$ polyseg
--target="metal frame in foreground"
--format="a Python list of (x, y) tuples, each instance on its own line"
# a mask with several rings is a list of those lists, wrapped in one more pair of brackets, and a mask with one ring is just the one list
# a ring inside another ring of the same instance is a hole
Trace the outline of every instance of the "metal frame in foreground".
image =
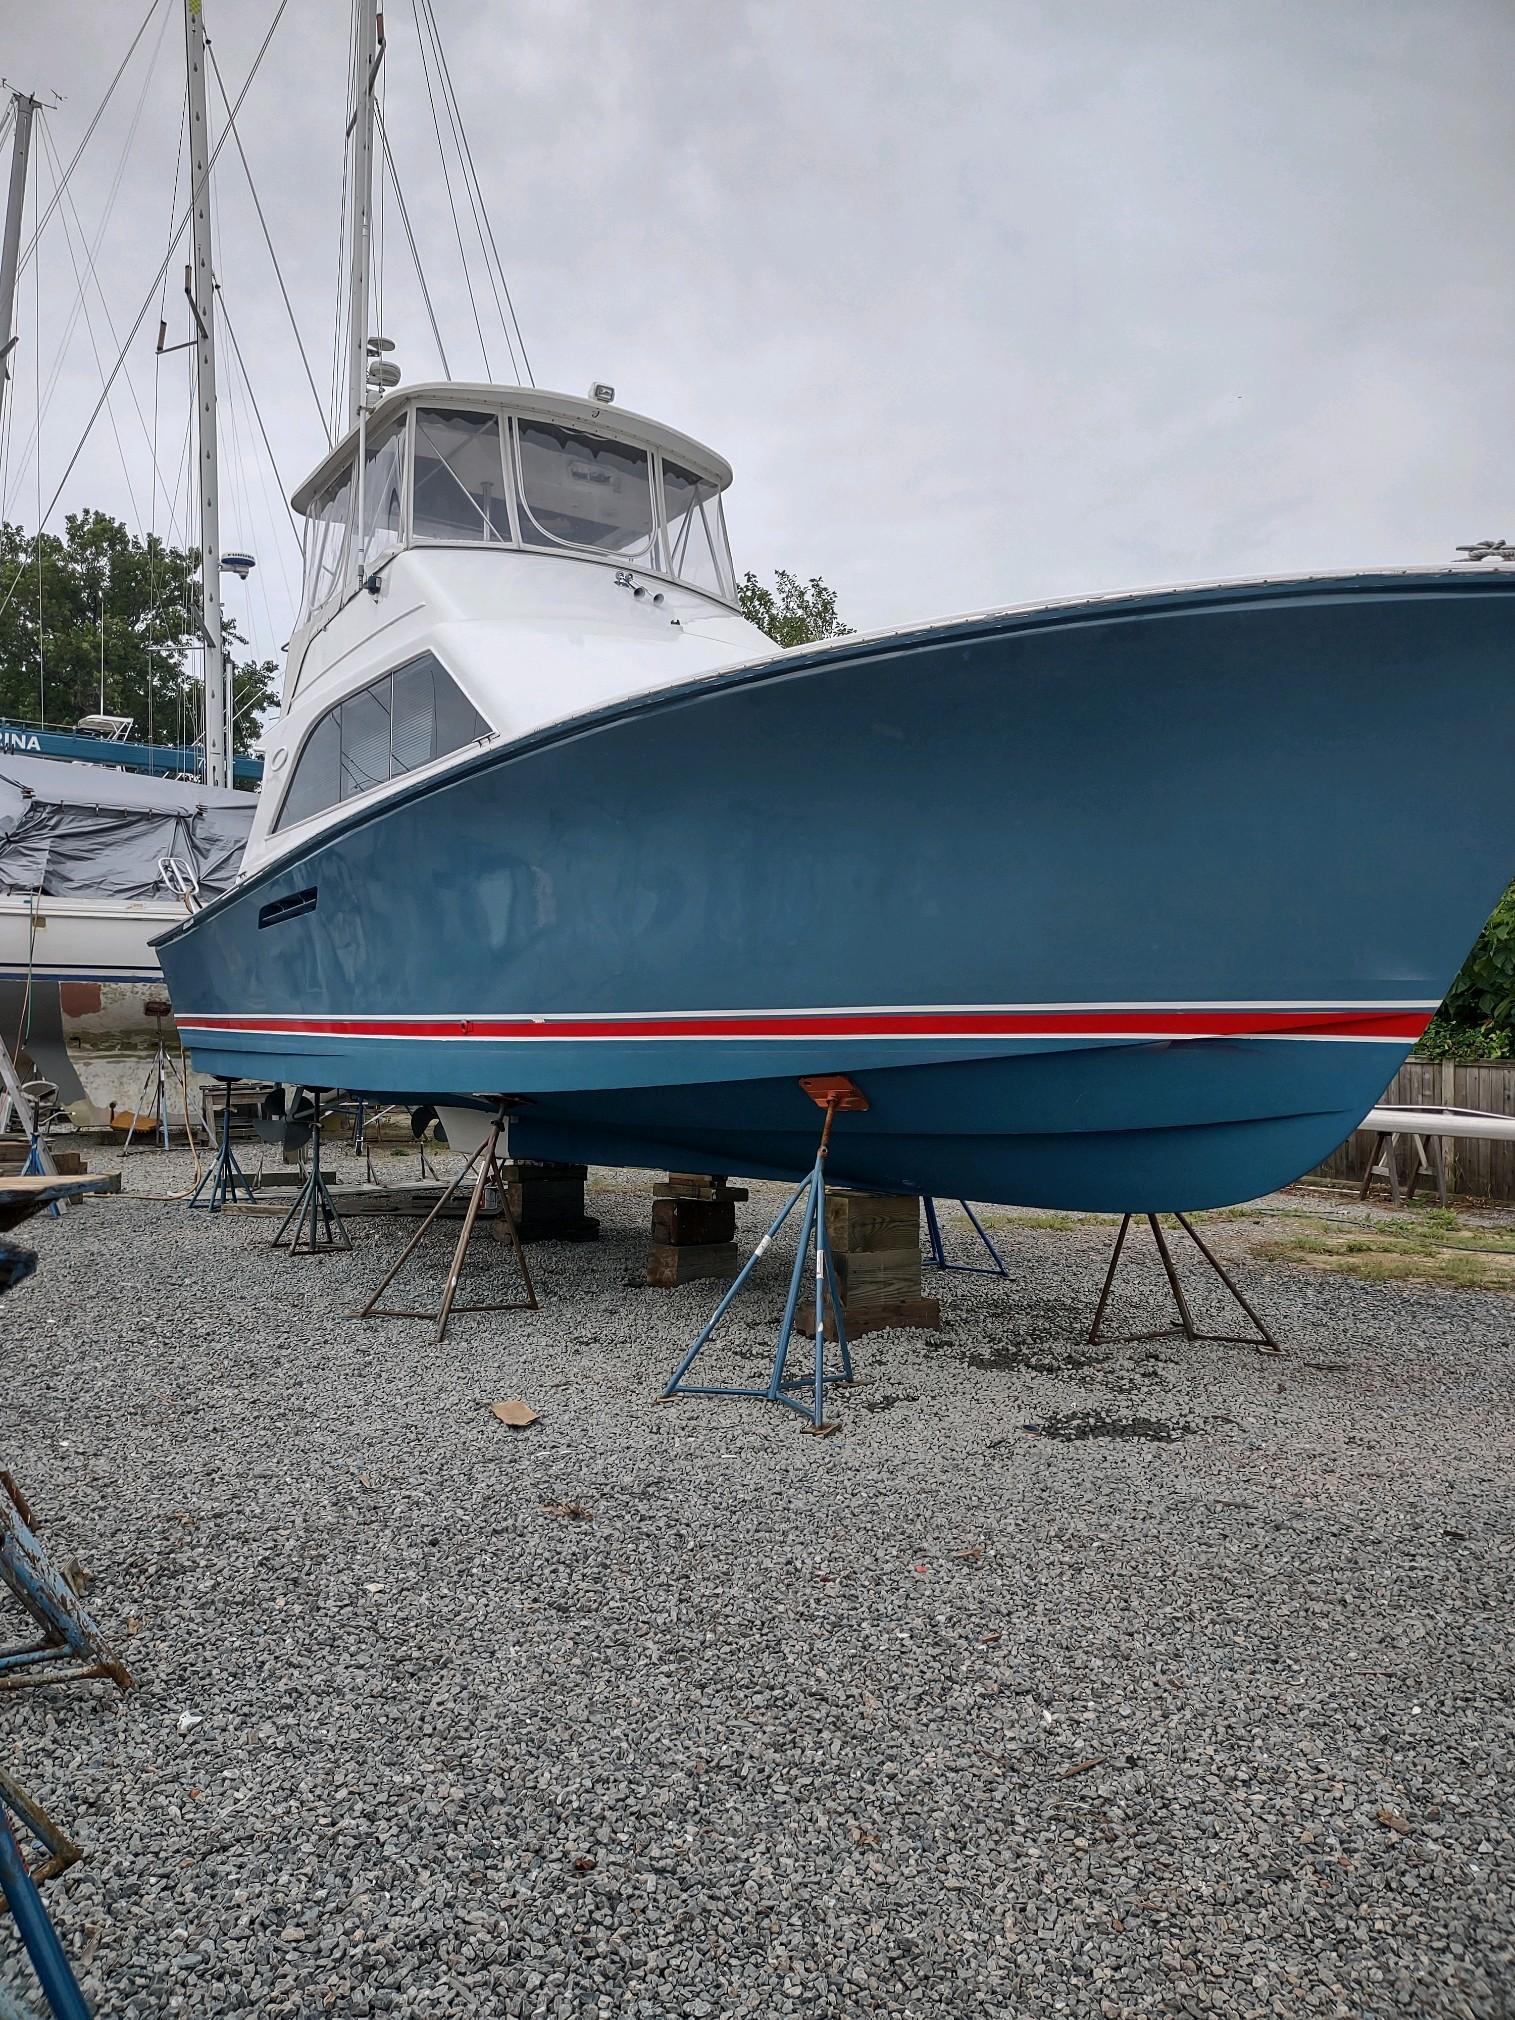
[(1088, 1344), (1133, 1344), (1163, 1339), (1180, 1328), (1188, 1340), (1254, 1346), (1259, 1353), (1282, 1354), (1284, 1350), (1250, 1302), (1183, 1213), (1174, 1211), (1172, 1215), (1257, 1331), (1251, 1335), (1233, 1335), (1205, 1332), (1197, 1328), (1156, 1213), (1141, 1215), (1148, 1223), (1180, 1317), (1178, 1324), (1155, 1331), (1116, 1336), (1102, 1334), (1101, 1327), (1129, 1229), (1137, 1216), (1129, 1212), (1123, 1216), (1088, 1338)]

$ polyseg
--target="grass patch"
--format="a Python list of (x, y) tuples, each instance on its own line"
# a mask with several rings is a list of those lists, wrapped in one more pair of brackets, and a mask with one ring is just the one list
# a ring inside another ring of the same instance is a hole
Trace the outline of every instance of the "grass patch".
[(1293, 1234), (1259, 1244), (1254, 1252), (1258, 1259), (1316, 1268), (1370, 1282), (1419, 1281), (1480, 1290), (1515, 1291), (1515, 1242), (1506, 1237), (1487, 1237), (1474, 1246), (1471, 1235), (1433, 1239), (1420, 1226)]

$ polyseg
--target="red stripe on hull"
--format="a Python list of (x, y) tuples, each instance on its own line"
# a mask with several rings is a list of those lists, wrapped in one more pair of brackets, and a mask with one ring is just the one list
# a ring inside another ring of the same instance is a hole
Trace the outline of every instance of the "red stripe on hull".
[(567, 1017), (399, 1017), (391, 1018), (182, 1016), (180, 1029), (350, 1038), (619, 1041), (640, 1040), (844, 1038), (862, 1040), (912, 1038), (1130, 1037), (1144, 1039), (1243, 1037), (1308, 1037), (1365, 1038), (1413, 1043), (1428, 1026), (1431, 1012), (1343, 1010), (1155, 1010), (1143, 1011), (1034, 1011), (835, 1013), (819, 1012), (627, 1016), (623, 1018)]

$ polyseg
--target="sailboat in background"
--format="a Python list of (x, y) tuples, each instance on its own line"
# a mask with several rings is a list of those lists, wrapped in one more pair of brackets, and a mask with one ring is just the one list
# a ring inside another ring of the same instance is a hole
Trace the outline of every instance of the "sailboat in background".
[[(139, 1054), (157, 1040), (162, 1015), (145, 1022), (150, 1005), (161, 1006), (167, 987), (151, 943), (166, 927), (229, 885), (245, 845), (255, 805), (252, 795), (233, 790), (233, 692), (224, 645), (218, 571), (225, 565), (246, 576), (252, 557), (220, 553), (215, 290), (211, 267), (212, 218), (204, 24), (199, 0), (184, 0), (192, 262), (185, 279), (194, 331), (184, 346), (167, 346), (161, 330), (157, 351), (194, 348), (201, 558), (200, 608), (205, 734), (203, 752), (169, 752), (130, 743), (131, 721), (106, 715), (103, 628), (100, 715), (77, 726), (105, 733), (97, 763), (0, 753), (0, 1011), (4, 1037), (59, 1087), (78, 1119), (115, 1109), (140, 1071)], [(0, 413), (9, 372), (19, 250), (36, 98), (13, 91), (11, 168), (0, 256)], [(204, 784), (131, 773), (122, 762), (157, 768), (170, 759), (201, 758)], [(88, 750), (91, 738), (26, 736), (40, 754), (50, 743)]]

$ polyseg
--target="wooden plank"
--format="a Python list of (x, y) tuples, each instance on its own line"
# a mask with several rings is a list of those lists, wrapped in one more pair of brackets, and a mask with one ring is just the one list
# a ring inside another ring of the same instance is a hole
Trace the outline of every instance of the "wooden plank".
[(733, 1242), (736, 1232), (736, 1206), (732, 1200), (661, 1197), (653, 1199), (651, 1229), (653, 1242), (672, 1246)]
[(834, 1252), (896, 1251), (910, 1247), (920, 1249), (920, 1202), (915, 1196), (871, 1194), (830, 1187), (827, 1192), (827, 1230)]
[[(855, 1306), (843, 1300), (843, 1315), (849, 1339), (872, 1331), (901, 1328), (934, 1331), (940, 1326), (940, 1307), (938, 1299), (916, 1296), (893, 1304), (871, 1304)], [(796, 1315), (796, 1329), (808, 1338), (814, 1335), (814, 1295), (802, 1299)], [(834, 1325), (834, 1312), (828, 1298), (828, 1325)]]
[(715, 1278), (728, 1279), (736, 1275), (740, 1267), (738, 1244), (732, 1241), (712, 1244), (650, 1245), (647, 1256), (646, 1281), (651, 1287), (673, 1287), (686, 1282)]

